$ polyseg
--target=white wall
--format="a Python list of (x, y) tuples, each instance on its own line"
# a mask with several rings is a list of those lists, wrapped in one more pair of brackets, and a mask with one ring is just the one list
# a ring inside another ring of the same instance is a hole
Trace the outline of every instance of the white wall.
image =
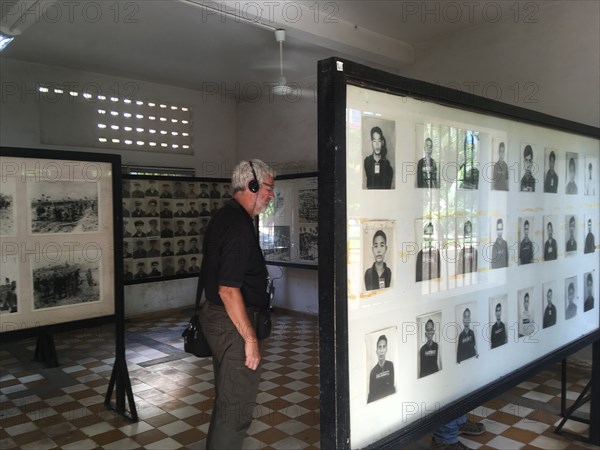
[[(538, 22), (524, 23), (527, 14), (522, 14), (517, 23), (511, 18), (495, 24), (488, 23), (468, 29), (416, 46), (414, 64), (402, 70), (401, 75), (471, 92), (507, 103), (590, 125), (600, 128), (600, 38), (599, 34), (600, 2), (589, 1), (555, 3), (551, 2), (535, 2), (540, 11), (528, 18)], [(587, 10), (587, 14), (582, 14), (582, 10)]]
[[(2, 82), (2, 101), (0, 105), (0, 145), (10, 147), (42, 148), (120, 154), (124, 163), (146, 165), (196, 168), (196, 176), (228, 176), (235, 163), (236, 131), (236, 110), (234, 102), (222, 102), (217, 98), (204, 99), (201, 92), (87, 72), (77, 71), (3, 58), (0, 67), (0, 78)], [(193, 110), (194, 155), (172, 155), (166, 154), (79, 147), (49, 146), (40, 143), (40, 110), (42, 98), (34, 94), (37, 84), (48, 82), (68, 83), (74, 87), (94, 83), (110, 94), (116, 88), (134, 83), (137, 91), (137, 98), (162, 100), (189, 105)], [(168, 309), (191, 306), (194, 302), (197, 278), (125, 286), (125, 314), (129, 316)], [(215, 168), (223, 173), (214, 173)]]
[[(290, 101), (280, 97), (272, 98), (266, 96), (258, 103), (242, 103), (238, 105), (237, 135), (238, 139), (237, 157), (240, 159), (259, 158), (274, 165), (278, 174), (317, 171), (317, 105), (314, 95), (309, 94), (295, 101)], [(275, 293), (274, 306), (286, 309), (313, 314), (318, 314), (318, 274), (317, 270), (280, 268), (273, 266), (269, 270), (272, 277), (277, 278), (283, 274), (283, 278), (275, 280)]]

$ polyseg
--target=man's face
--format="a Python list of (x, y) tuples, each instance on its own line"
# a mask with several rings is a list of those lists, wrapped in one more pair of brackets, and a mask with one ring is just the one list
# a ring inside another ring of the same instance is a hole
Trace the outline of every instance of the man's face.
[(524, 157), (525, 163), (525, 170), (529, 172), (530, 172), (533, 164), (533, 156), (529, 154)]
[(574, 237), (575, 229), (575, 225), (574, 221), (570, 221), (569, 223), (569, 227), (570, 237), (572, 240)]
[(590, 220), (588, 220), (588, 232), (591, 233), (592, 229), (592, 225)]
[(586, 296), (590, 297), (591, 295), (592, 297), (593, 283), (592, 279), (588, 279), (586, 282)]
[(502, 161), (504, 160), (505, 154), (505, 148), (502, 144), (499, 148), (499, 160)]
[(570, 284), (568, 288), (568, 299), (569, 303), (572, 303), (574, 300), (574, 288), (573, 284)]
[(378, 358), (381, 362), (385, 360), (385, 356), (387, 352), (387, 344), (386, 340), (382, 339), (381, 338), (377, 344), (377, 354)]
[(496, 307), (495, 312), (495, 316), (497, 321), (500, 321), (501, 319), (501, 307)]
[(525, 224), (523, 228), (524, 232), (524, 238), (528, 238), (529, 228), (529, 224)]
[(527, 311), (528, 311), (529, 305), (529, 295), (526, 295), (524, 298), (524, 310)]
[(550, 239), (552, 238), (553, 232), (553, 227), (551, 223), (548, 223), (547, 227), (548, 237)]
[(425, 329), (425, 335), (427, 339), (428, 342), (431, 342), (435, 333), (435, 328), (433, 324), (429, 323), (427, 323)]
[(387, 246), (383, 237), (378, 235), (373, 241), (373, 245), (372, 249), (374, 257), (376, 262), (381, 263), (384, 261), (385, 255), (387, 250)]
[(185, 265), (185, 261), (181, 260), (183, 261), (179, 261), (178, 264), (179, 268), (182, 269), (183, 269)]
[(372, 144), (373, 150), (376, 155), (379, 155), (381, 152), (382, 144), (382, 140), (381, 136), (378, 132), (374, 132), (372, 135)]
[(498, 223), (496, 229), (497, 233), (497, 237), (500, 238), (502, 237), (503, 233), (503, 225), (502, 223)]
[(552, 305), (552, 297), (553, 295), (551, 290), (548, 290), (547, 295), (547, 299), (548, 305)]
[(463, 324), (465, 328), (469, 328), (471, 320), (471, 316), (470, 311), (468, 311), (466, 310), (463, 314)]
[(263, 181), (260, 185), (259, 190), (257, 194), (256, 205), (254, 209), (254, 214), (259, 214), (265, 211), (274, 197), (274, 188), (275, 186), (272, 177), (267, 175), (263, 175)]
[(551, 157), (549, 159), (549, 164), (550, 170), (553, 170), (555, 165), (555, 158)]
[(426, 156), (429, 158), (432, 156), (433, 145), (431, 140), (427, 139), (425, 142), (424, 148)]
[(575, 164), (573, 163), (571, 164), (570, 162), (569, 169), (569, 175), (570, 181), (574, 181), (576, 173)]

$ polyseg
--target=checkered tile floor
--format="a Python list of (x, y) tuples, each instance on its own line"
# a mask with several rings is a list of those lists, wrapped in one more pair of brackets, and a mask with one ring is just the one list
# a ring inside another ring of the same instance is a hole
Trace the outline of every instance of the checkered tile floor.
[[(103, 405), (114, 358), (114, 337), (112, 325), (55, 334), (55, 341), (61, 365), (57, 368), (47, 368), (32, 360), (36, 342), (32, 339), (2, 344), (0, 351), (0, 449), (157, 449), (203, 449), (212, 407), (213, 380), (211, 360), (192, 357), (183, 352), (180, 334), (187, 322), (190, 311), (174, 311), (167, 315), (128, 322), (126, 340), (128, 367), (140, 421), (132, 424)], [(275, 329), (265, 351), (261, 385), (252, 425), (244, 445), (245, 449), (302, 449), (319, 448), (318, 351), (318, 324), (316, 320), (275, 313)], [(533, 448), (598, 448), (555, 435), (551, 430), (558, 421), (560, 372), (558, 366), (539, 374), (496, 399), (471, 411), (471, 418), (485, 422), (487, 431), (483, 436), (462, 440), (469, 446), (482, 449)], [(569, 403), (575, 399), (589, 377), (589, 367), (570, 368)], [(429, 448), (430, 435), (409, 446), (415, 449)], [(566, 428), (584, 434), (587, 426), (572, 421)]]

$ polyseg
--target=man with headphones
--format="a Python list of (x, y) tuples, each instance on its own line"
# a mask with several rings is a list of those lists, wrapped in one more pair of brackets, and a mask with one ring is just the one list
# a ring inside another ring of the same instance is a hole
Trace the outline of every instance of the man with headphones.
[(202, 307), (200, 316), (205, 334), (213, 355), (213, 365), (215, 373), (215, 400), (205, 449), (241, 449), (243, 440), (252, 421), (253, 407), (256, 401), (260, 376), (261, 351), (260, 339), (267, 336), (257, 335), (256, 319), (260, 311), (265, 311), (269, 308), (268, 289), (268, 273), (253, 219), (265, 210), (274, 197), (274, 174), (272, 169), (261, 160), (241, 161), (235, 168), (232, 178), (233, 198), (225, 203), (207, 225), (203, 247), (204, 255), (198, 288), (203, 285), (207, 301)]

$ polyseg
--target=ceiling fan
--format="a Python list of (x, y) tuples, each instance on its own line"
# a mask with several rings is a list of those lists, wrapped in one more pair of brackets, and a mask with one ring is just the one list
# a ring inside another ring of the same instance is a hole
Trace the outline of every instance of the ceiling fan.
[(293, 95), (297, 89), (293, 88), (287, 84), (287, 80), (283, 73), (283, 44), (285, 41), (286, 34), (284, 29), (276, 29), (275, 32), (275, 38), (279, 45), (279, 64), (280, 74), (278, 82), (272, 89), (274, 94), (280, 96), (289, 95)]

